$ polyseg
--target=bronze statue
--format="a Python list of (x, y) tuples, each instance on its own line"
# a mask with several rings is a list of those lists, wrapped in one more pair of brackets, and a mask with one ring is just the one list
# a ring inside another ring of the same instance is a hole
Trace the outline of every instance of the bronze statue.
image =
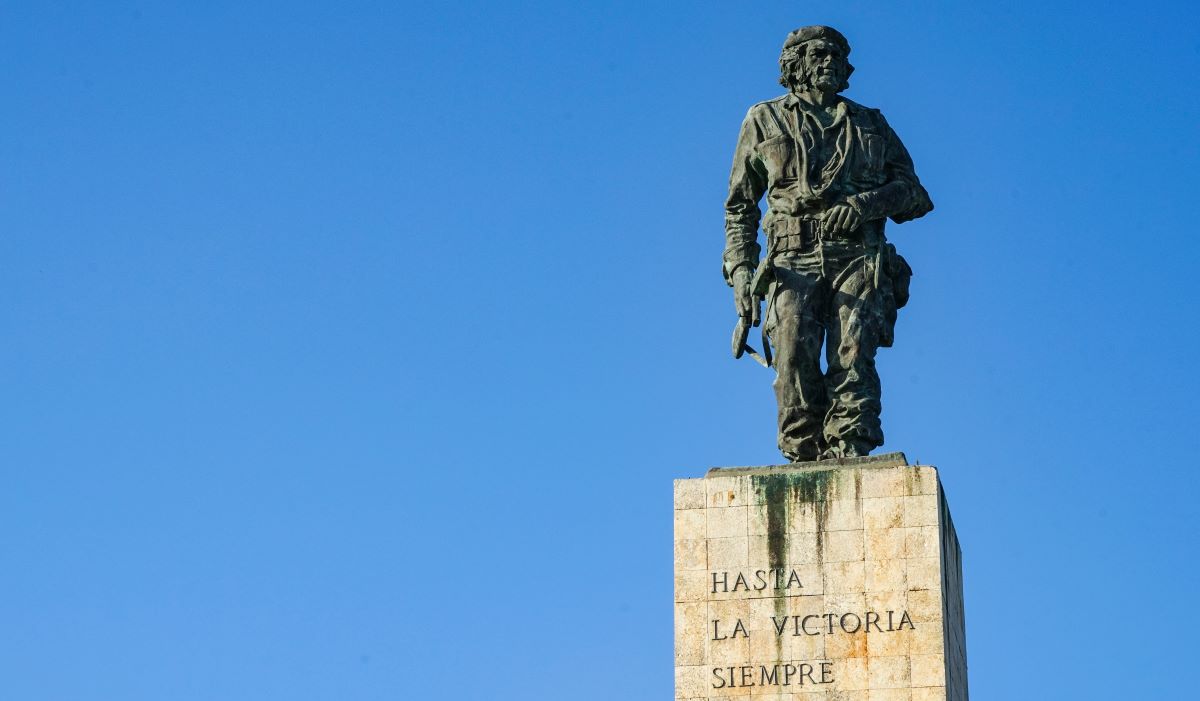
[[(809, 26), (789, 33), (779, 60), (785, 95), (752, 106), (742, 125), (734, 157), (726, 209), (725, 279), (733, 288), (739, 321), (734, 333), (734, 357), (748, 352), (763, 364), (775, 366), (779, 448), (791, 462), (866, 455), (884, 442), (880, 421), (880, 381), (874, 365), (877, 348), (891, 346), (897, 310), (907, 302), (911, 268), (884, 236), (885, 219), (901, 223), (926, 215), (934, 206), (915, 174), (910, 154), (879, 112), (841, 97), (853, 69), (847, 58), (851, 48), (843, 35), (828, 26)], [(763, 354), (745, 345), (749, 328), (763, 324)], [(761, 217), (768, 248), (761, 262), (758, 232)], [(762, 218), (759, 202), (765, 193), (769, 209)], [(822, 372), (820, 355), (824, 344), (826, 369)], [(763, 300), (767, 311), (759, 317)]]

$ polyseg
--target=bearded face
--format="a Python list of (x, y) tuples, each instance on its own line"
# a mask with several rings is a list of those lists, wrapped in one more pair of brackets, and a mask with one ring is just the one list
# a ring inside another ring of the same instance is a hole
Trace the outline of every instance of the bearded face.
[(847, 88), (849, 75), (853, 70), (840, 46), (823, 39), (815, 39), (796, 47), (796, 58), (791, 63), (792, 71), (787, 82), (795, 89), (813, 89), (825, 92), (841, 92)]

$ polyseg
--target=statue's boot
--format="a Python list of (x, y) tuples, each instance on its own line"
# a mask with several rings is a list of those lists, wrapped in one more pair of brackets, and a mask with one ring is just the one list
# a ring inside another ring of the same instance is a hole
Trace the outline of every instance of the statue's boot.
[(788, 451), (782, 451), (785, 458), (792, 463), (810, 462), (820, 459), (819, 451), (815, 450), (810, 453), (799, 453)]
[(870, 451), (874, 446), (865, 441), (840, 439), (836, 439), (824, 450), (819, 459), (835, 459), (859, 457), (864, 457), (869, 455)]

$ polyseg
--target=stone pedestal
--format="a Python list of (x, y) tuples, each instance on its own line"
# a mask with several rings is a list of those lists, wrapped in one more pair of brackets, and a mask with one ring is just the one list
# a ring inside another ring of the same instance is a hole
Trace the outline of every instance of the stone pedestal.
[(967, 701), (967, 685), (960, 549), (935, 467), (909, 466), (901, 453), (875, 457), (774, 467), (713, 469), (703, 478), (675, 481), (675, 698), (680, 701), (740, 697), (802, 701)]

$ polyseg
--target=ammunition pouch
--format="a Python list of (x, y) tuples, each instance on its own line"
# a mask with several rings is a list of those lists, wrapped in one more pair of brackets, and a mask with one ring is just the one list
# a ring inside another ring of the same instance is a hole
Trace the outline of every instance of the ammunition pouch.
[(819, 240), (818, 228), (820, 222), (815, 219), (791, 217), (779, 217), (770, 222), (766, 230), (772, 242), (772, 251), (776, 253), (812, 250)]
[(910, 283), (913, 272), (907, 261), (898, 252), (892, 243), (884, 243), (881, 253), (881, 269), (880, 291), (883, 295), (884, 325), (879, 343), (883, 347), (892, 347), (894, 340), (894, 329), (898, 314), (898, 310), (908, 304), (910, 293)]

